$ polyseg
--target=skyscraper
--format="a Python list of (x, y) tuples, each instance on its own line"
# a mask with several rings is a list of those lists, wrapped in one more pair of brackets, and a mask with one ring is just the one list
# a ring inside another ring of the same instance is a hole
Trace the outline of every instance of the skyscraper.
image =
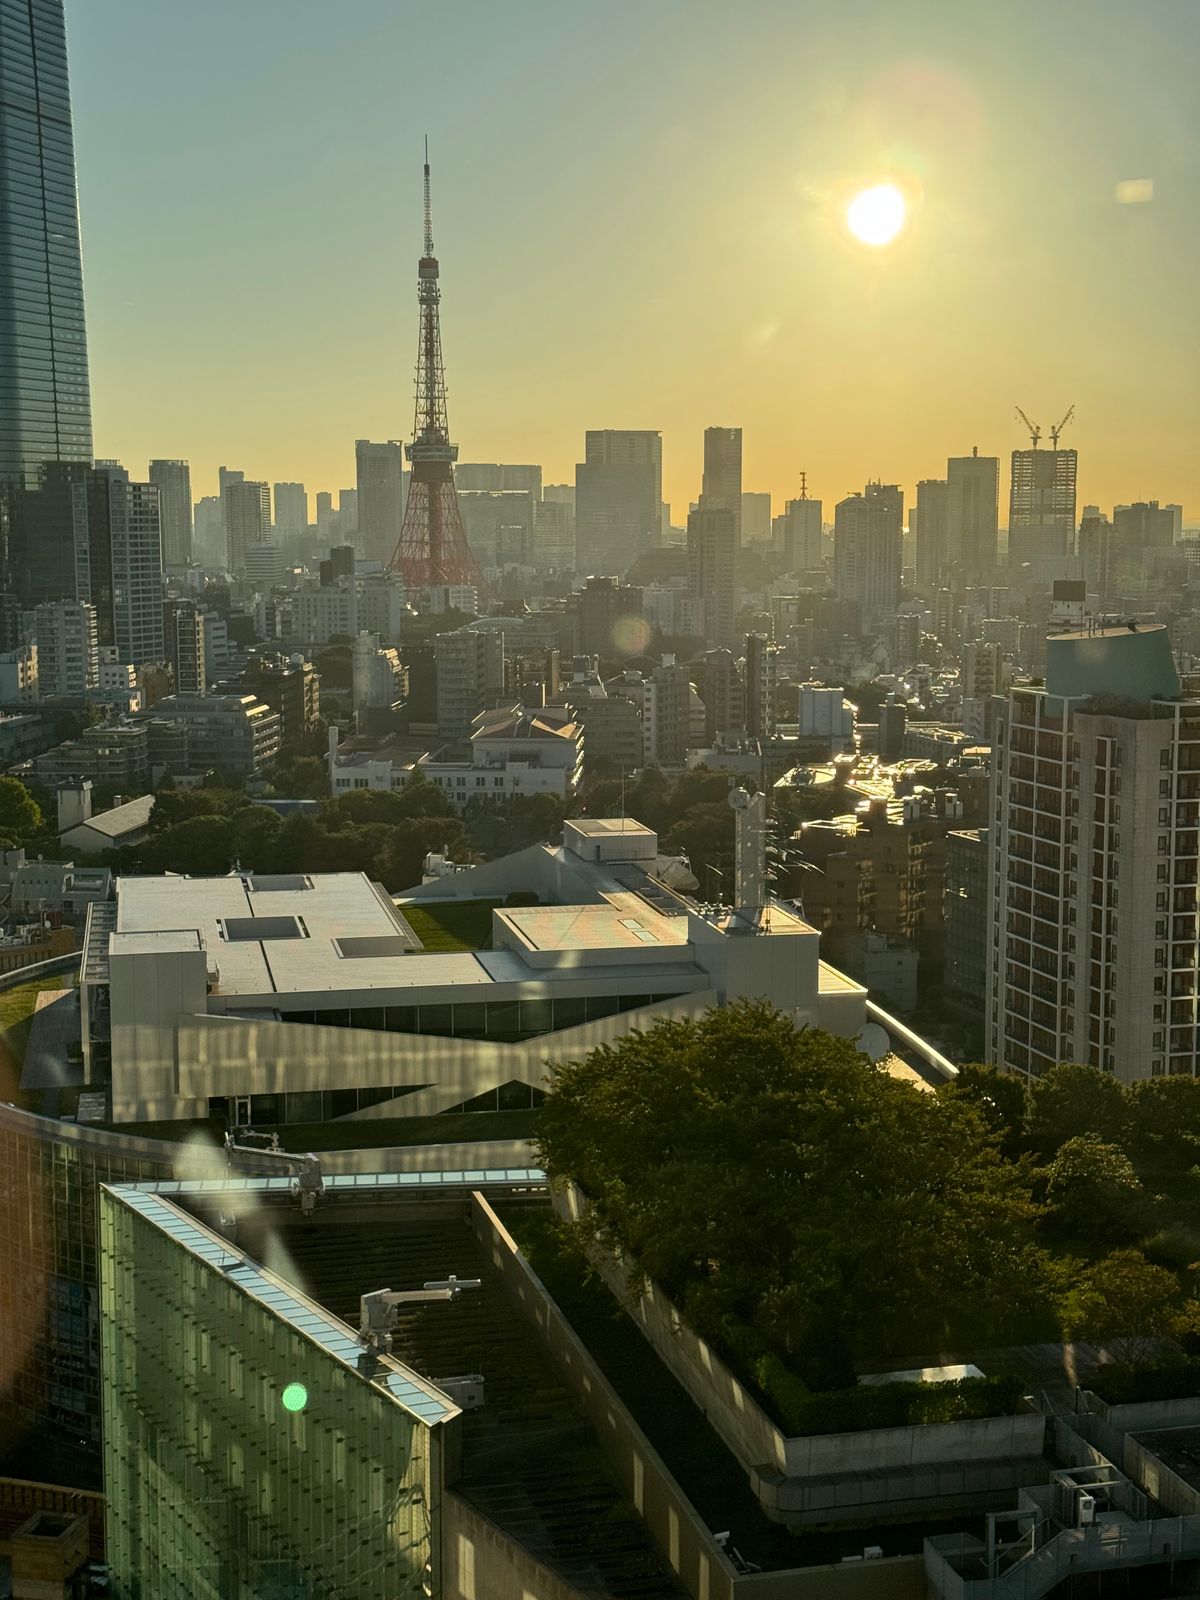
[(403, 520), (404, 496), (403, 446), (399, 440), (375, 442), (359, 438), (355, 445), (356, 469), (358, 493), (358, 547), (364, 559), (388, 563), (398, 544)]
[(837, 599), (858, 602), (866, 627), (894, 613), (901, 597), (903, 495), (898, 486), (869, 483), (861, 495), (851, 496), (836, 504), (835, 519), (834, 586)]
[(152, 460), (149, 465), (149, 482), (158, 489), (162, 544), (163, 567), (178, 567), (188, 565), (192, 558), (193, 522), (189, 463), (185, 460)]
[(702, 506), (689, 513), (687, 528), (687, 554), (689, 587), (692, 593), (705, 603), (705, 639), (716, 648), (731, 648), (733, 644), (736, 601), (737, 524), (733, 511), (725, 507)]
[(801, 573), (819, 570), (823, 563), (822, 501), (818, 499), (811, 499), (803, 492), (800, 498), (786, 501), (784, 512), (773, 520), (772, 529), (774, 549), (784, 562), (787, 573)]
[(575, 466), (576, 568), (583, 573), (623, 575), (642, 552), (661, 545), (662, 457), (660, 432), (645, 430), (587, 430), (585, 437), (585, 460)]
[(307, 494), (303, 484), (294, 482), (280, 482), (273, 485), (274, 523), (277, 541), (282, 545), (286, 545), (304, 536), (308, 523)]
[(930, 592), (937, 587), (948, 564), (948, 480), (922, 480), (918, 483), (915, 514), (916, 548), (916, 583), (922, 591)]
[(243, 480), (229, 483), (224, 492), (223, 499), (225, 507), (228, 563), (231, 573), (238, 574), (245, 570), (247, 546), (270, 542), (270, 489), (266, 482)]
[(706, 509), (723, 509), (732, 512), (735, 522), (735, 544), (740, 546), (742, 509), (742, 430), (738, 428), (710, 427), (704, 431), (704, 461), (700, 507)]
[(92, 462), (92, 435), (80, 244), (63, 0), (25, 0), (0, 6), (0, 482), (31, 474), (45, 461)]
[(1012, 451), (1010, 493), (1008, 562), (1010, 569), (1020, 568), (1042, 557), (1068, 555), (1075, 536), (1077, 453), (1074, 449), (1042, 450), (1036, 447)]
[(999, 474), (999, 458), (980, 456), (975, 446), (968, 457), (949, 458), (947, 465), (946, 556), (951, 569), (968, 577), (979, 577), (993, 572), (997, 559)]

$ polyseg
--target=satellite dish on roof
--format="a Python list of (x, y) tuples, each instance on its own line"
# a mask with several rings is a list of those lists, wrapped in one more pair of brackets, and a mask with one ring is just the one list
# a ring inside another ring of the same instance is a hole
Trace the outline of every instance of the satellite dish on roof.
[(872, 1062), (877, 1062), (891, 1053), (892, 1049), (891, 1041), (885, 1029), (877, 1023), (867, 1022), (856, 1037), (855, 1042), (859, 1050), (866, 1054)]

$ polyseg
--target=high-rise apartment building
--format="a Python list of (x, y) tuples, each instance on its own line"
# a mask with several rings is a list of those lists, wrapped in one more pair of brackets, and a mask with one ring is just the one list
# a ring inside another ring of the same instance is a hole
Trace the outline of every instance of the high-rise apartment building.
[(469, 624), (459, 629), (436, 635), (435, 642), (438, 721), (439, 732), (445, 737), (464, 739), (470, 736), (473, 718), (504, 692), (504, 638), (501, 632), (474, 628)]
[(1114, 561), (1113, 526), (1096, 506), (1085, 506), (1080, 519), (1077, 548), (1081, 563), (1083, 579), (1088, 590), (1103, 600), (1107, 597), (1111, 577), (1115, 577)]
[(1156, 500), (1115, 506), (1113, 510), (1110, 546), (1110, 576), (1113, 582), (1123, 585), (1136, 585), (1150, 568), (1150, 552), (1172, 549), (1182, 533), (1182, 507), (1175, 505), (1160, 506)]
[(1014, 571), (1047, 556), (1061, 556), (1070, 554), (1075, 530), (1076, 502), (1077, 452), (1073, 449), (1042, 450), (1035, 448), (1012, 451), (1008, 537), (1008, 565)]
[(701, 509), (726, 510), (733, 514), (735, 527), (735, 544), (740, 547), (742, 532), (742, 430), (738, 428), (710, 427), (705, 430), (702, 487), (699, 505)]
[(178, 693), (204, 695), (208, 686), (206, 663), (204, 611), (197, 603), (185, 599), (170, 599), (164, 605), (164, 627), (166, 659), (172, 668), (175, 689)]
[(124, 662), (160, 660), (162, 655), (162, 555), (158, 489), (152, 484), (131, 483), (128, 472), (115, 462), (100, 462), (94, 467), (47, 462), (36, 472), (36, 487), (14, 487), (8, 495), (9, 550), (14, 586), (26, 610), (56, 600), (90, 602), (95, 608), (99, 644), (117, 646)]
[(774, 737), (776, 730), (776, 704), (779, 648), (765, 634), (753, 633), (746, 636), (743, 674), (746, 703), (746, 731), (754, 738), (765, 741)]
[(39, 692), (42, 698), (81, 698), (87, 690), (97, 687), (99, 680), (99, 656), (96, 608), (87, 601), (61, 600), (41, 603), (34, 611), (34, 633), (37, 647)]
[(228, 567), (236, 575), (245, 571), (247, 547), (271, 542), (270, 491), (267, 482), (242, 480), (228, 483), (223, 493), (226, 525)]
[(221, 511), (221, 553), (219, 559), (228, 566), (229, 560), (229, 533), (228, 490), (235, 484), (245, 481), (245, 474), (243, 470), (229, 469), (223, 465), (218, 468), (219, 488), (219, 496)]
[(705, 710), (705, 741), (710, 746), (714, 746), (721, 735), (741, 733), (746, 724), (746, 701), (744, 684), (737, 660), (729, 648), (709, 650), (704, 656), (700, 692)]
[(575, 569), (575, 518), (573, 502), (549, 499), (534, 502), (534, 530), (532, 559), (534, 565), (547, 572), (569, 572)]
[(918, 483), (915, 513), (916, 554), (915, 565), (917, 586), (924, 592), (931, 592), (938, 587), (942, 575), (948, 566), (948, 515), (949, 497), (947, 480), (922, 480)]
[(772, 499), (769, 492), (743, 491), (741, 497), (741, 526), (743, 539), (747, 541), (765, 542), (770, 540), (772, 535)]
[(692, 593), (705, 604), (705, 638), (716, 648), (731, 648), (734, 642), (736, 603), (737, 522), (731, 509), (703, 506), (689, 513), (687, 528), (688, 581)]
[(576, 465), (575, 493), (577, 570), (586, 573), (623, 575), (642, 552), (661, 545), (662, 462), (661, 435), (658, 431), (588, 430), (585, 437), (585, 461)]
[(91, 464), (92, 436), (79, 225), (63, 0), (22, 0), (0, 6), (0, 482), (27, 479), (47, 460)]
[(158, 489), (162, 545), (162, 560), (164, 568), (175, 568), (189, 565), (192, 559), (193, 519), (189, 463), (185, 460), (152, 460), (149, 464), (149, 482)]
[(222, 501), (219, 495), (203, 497), (195, 503), (193, 517), (193, 548), (199, 565), (218, 568), (224, 564), (226, 549)]
[(903, 494), (898, 486), (869, 483), (861, 495), (850, 496), (837, 504), (835, 511), (834, 556), (834, 586), (837, 599), (858, 603), (864, 627), (894, 614), (900, 598), (902, 563)]
[(1183, 699), (1165, 628), (1119, 627), (1054, 636), (1046, 641), (1045, 687), (1013, 687), (997, 742), (993, 801), (987, 1025), (989, 1059), (1037, 1076), (1061, 1061), (1089, 1062), (1127, 1082), (1162, 1074), (1196, 1075), (1200, 1067), (1197, 964), (1200, 914), (1200, 700)]
[(774, 550), (783, 559), (787, 573), (801, 573), (821, 570), (823, 558), (822, 500), (802, 497), (786, 501), (784, 512), (773, 520), (772, 526)]
[(947, 464), (946, 559), (951, 571), (969, 578), (987, 575), (995, 569), (997, 558), (999, 486), (999, 457), (979, 456), (977, 447), (973, 447), (971, 456), (949, 458)]
[(307, 531), (308, 521), (307, 493), (302, 482), (278, 482), (273, 485), (274, 526), (276, 542), (284, 546), (302, 538)]
[(528, 490), (468, 491), (459, 492), (459, 503), (463, 526), (472, 552), (482, 568), (502, 570), (509, 567), (530, 565), (532, 560), (535, 508), (536, 503)]
[(631, 653), (635, 647), (631, 642), (635, 637), (640, 645), (644, 593), (640, 587), (621, 584), (616, 578), (592, 575), (572, 598), (576, 627), (575, 647), (578, 654), (606, 659)]
[(99, 646), (115, 646), (119, 661), (136, 665), (163, 660), (162, 557), (159, 493), (154, 484), (133, 482), (118, 462), (98, 462), (88, 476), (88, 515), (91, 558), (91, 597), (97, 608)]
[(358, 546), (364, 559), (388, 563), (396, 551), (403, 522), (404, 502), (403, 446), (400, 440), (377, 442), (361, 439), (355, 443), (356, 473), (358, 492)]

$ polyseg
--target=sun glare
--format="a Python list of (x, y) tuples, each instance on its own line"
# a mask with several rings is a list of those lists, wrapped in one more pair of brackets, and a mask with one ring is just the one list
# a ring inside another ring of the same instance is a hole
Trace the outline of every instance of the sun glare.
[(861, 242), (872, 247), (881, 247), (893, 241), (899, 233), (905, 220), (906, 204), (903, 192), (893, 184), (881, 184), (859, 192), (850, 202), (846, 211), (846, 223), (852, 235)]

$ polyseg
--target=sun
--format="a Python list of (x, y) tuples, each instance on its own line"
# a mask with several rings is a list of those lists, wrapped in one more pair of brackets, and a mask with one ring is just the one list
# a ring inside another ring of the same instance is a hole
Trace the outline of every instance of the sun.
[(846, 223), (852, 235), (861, 242), (872, 247), (881, 247), (890, 243), (896, 238), (904, 224), (907, 208), (904, 194), (895, 184), (885, 183), (861, 191), (850, 201), (845, 214)]

